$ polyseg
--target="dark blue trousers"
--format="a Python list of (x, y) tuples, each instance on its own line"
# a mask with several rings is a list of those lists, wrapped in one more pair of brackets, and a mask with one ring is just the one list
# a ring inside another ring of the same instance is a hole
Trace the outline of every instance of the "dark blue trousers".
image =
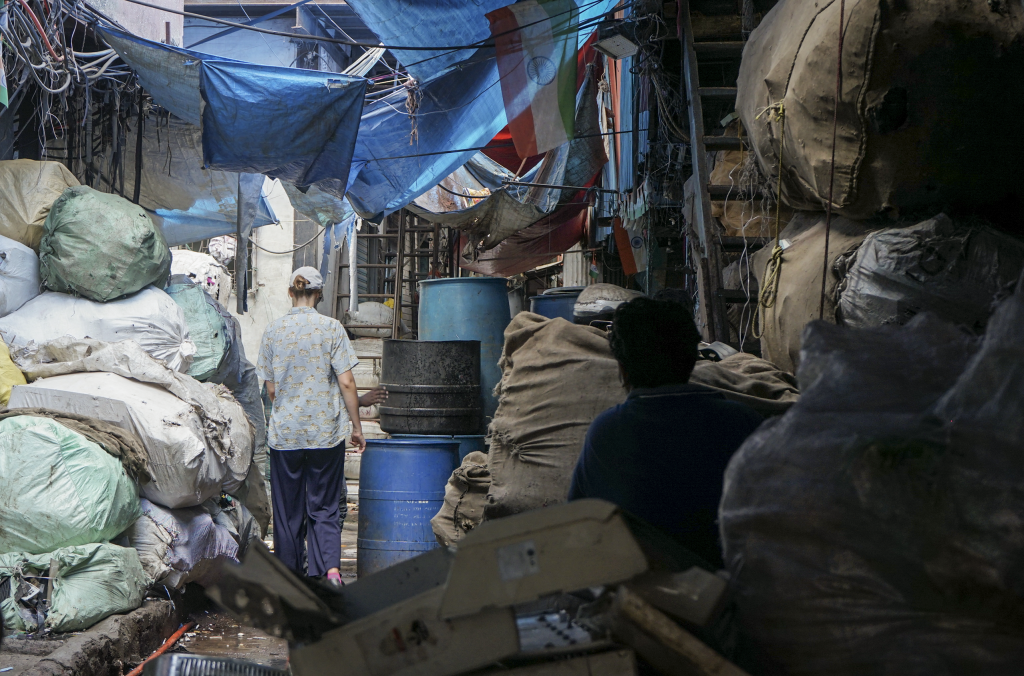
[(344, 472), (345, 453), (343, 444), (331, 449), (285, 450), (270, 450), (275, 555), (290, 569), (299, 575), (324, 576), (329, 569), (339, 567), (341, 552), (341, 531), (339, 501), (345, 487)]

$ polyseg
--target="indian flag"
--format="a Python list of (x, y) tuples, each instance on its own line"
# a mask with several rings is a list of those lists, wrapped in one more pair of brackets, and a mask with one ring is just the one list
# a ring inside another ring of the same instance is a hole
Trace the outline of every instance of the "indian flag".
[(578, 11), (574, 0), (525, 0), (487, 14), (495, 41), (501, 88), (512, 139), (519, 157), (526, 158), (560, 146), (573, 138), (577, 68)]

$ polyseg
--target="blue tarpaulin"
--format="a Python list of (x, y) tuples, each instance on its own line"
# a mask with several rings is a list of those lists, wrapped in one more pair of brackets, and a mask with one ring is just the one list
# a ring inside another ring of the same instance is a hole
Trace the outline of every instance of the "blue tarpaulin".
[(335, 73), (257, 65), (207, 55), (150, 41), (110, 27), (101, 27), (99, 33), (137, 73), (140, 81), (157, 103), (192, 125), (200, 125), (200, 101), (206, 104), (201, 113), (205, 165), (213, 169), (264, 174), (304, 187), (315, 184), (341, 198), (348, 180), (355, 138), (367, 83), (365, 79)]
[(201, 92), (205, 106), (202, 116), (204, 158), (208, 166), (223, 170), (264, 174), (303, 187), (314, 185), (340, 198), (344, 196), (367, 84), (367, 79), (325, 72), (207, 59), (202, 62)]
[[(490, 26), (485, 14), (510, 4), (510, 0), (390, 0), (349, 0), (348, 3), (367, 27), (386, 45), (425, 47), (467, 46), (491, 42)], [(475, 50), (412, 50), (390, 49), (392, 53), (407, 71), (420, 82), (425, 82), (447, 71), (454, 66), (473, 57)], [(606, 14), (618, 0), (577, 0), (580, 22), (586, 22)], [(579, 45), (583, 44), (592, 31), (592, 27), (580, 32)]]
[(415, 117), (415, 132), (406, 108), (407, 93), (399, 92), (379, 101), (366, 103), (360, 125), (353, 160), (354, 179), (350, 182), (348, 200), (361, 217), (377, 222), (384, 215), (402, 208), (471, 158), (476, 150), (454, 153), (448, 151), (485, 145), (505, 126), (506, 122), (496, 63), (491, 50), (480, 50), (479, 58), (419, 87), (421, 97)]

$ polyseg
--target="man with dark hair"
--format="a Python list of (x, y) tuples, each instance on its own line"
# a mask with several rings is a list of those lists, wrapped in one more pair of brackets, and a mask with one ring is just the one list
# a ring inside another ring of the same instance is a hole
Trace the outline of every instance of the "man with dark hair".
[(732, 454), (763, 420), (752, 408), (727, 400), (709, 387), (687, 383), (698, 358), (699, 331), (685, 307), (676, 302), (639, 298), (619, 306), (614, 315), (609, 339), (628, 396), (626, 402), (601, 413), (591, 424), (573, 474), (569, 499), (602, 498), (658, 527), (712, 565), (722, 566), (716, 519), (723, 486), (723, 474)]

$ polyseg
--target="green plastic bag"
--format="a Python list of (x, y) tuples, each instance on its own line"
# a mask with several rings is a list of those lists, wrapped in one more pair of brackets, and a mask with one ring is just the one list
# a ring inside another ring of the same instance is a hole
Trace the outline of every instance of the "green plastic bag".
[(40, 275), (45, 287), (50, 290), (82, 296), (95, 301), (106, 302), (132, 294), (151, 284), (163, 288), (170, 273), (171, 255), (163, 235), (142, 208), (119, 196), (99, 192), (86, 186), (76, 186), (65, 190), (54, 203), (44, 224), (44, 231), (39, 245)]
[(0, 420), (0, 553), (21, 552), (40, 554), (64, 547), (105, 541), (114, 538), (134, 522), (141, 514), (138, 488), (128, 477), (120, 462), (94, 443), (48, 418), (19, 416)]
[(177, 280), (188, 280), (182, 275), (174, 275), (165, 291), (184, 312), (190, 338), (196, 346), (196, 352), (187, 374), (200, 381), (205, 381), (216, 373), (225, 355), (227, 348), (226, 329), (224, 320), (207, 299), (202, 287), (189, 281), (178, 282)]
[[(41, 555), (14, 553), (0, 555), (0, 584), (6, 576), (10, 578), (9, 593), (0, 602), (4, 624), (9, 630), (31, 632), (46, 629), (58, 633), (84, 630), (113, 614), (130, 612), (141, 605), (151, 581), (142, 566), (136, 550), (106, 543), (63, 548)], [(57, 563), (57, 573), (54, 581), (52, 598), (48, 609), (39, 602), (45, 598), (46, 580), (50, 573), (51, 559)]]

